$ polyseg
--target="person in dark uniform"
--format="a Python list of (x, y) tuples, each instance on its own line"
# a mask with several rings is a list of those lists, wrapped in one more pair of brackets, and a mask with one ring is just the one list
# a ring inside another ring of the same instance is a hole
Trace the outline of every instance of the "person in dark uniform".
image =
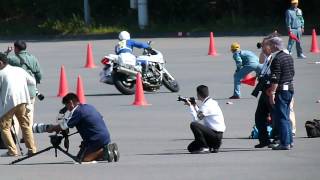
[(78, 158), (82, 161), (86, 162), (96, 160), (108, 160), (110, 163), (112, 160), (117, 161), (119, 160), (119, 153), (118, 148), (116, 143), (111, 143), (110, 135), (107, 127), (102, 116), (92, 105), (80, 103), (77, 95), (73, 93), (68, 93), (65, 97), (64, 95), (62, 102), (70, 113), (70, 115), (66, 118), (58, 125), (51, 125), (47, 132), (58, 132), (70, 128), (76, 127), (79, 133), (83, 140), (80, 146), (80, 150), (78, 154)]

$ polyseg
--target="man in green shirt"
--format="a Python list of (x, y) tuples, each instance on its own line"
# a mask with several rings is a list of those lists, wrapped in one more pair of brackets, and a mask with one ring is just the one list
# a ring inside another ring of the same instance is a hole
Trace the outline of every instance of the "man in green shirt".
[(304, 32), (304, 20), (302, 14), (302, 10), (298, 8), (298, 0), (291, 0), (291, 6), (286, 12), (286, 19), (285, 17), (287, 27), (289, 34), (292, 34), (297, 37), (297, 39), (299, 40), (295, 40), (289, 37), (288, 46), (287, 48), (291, 54), (291, 50), (295, 42), (296, 41), (297, 58), (301, 58), (303, 59), (307, 57), (303, 54), (301, 46), (301, 37)]
[[(17, 66), (22, 68), (28, 72), (31, 76), (35, 78), (35, 79), (38, 85), (39, 84), (42, 78), (42, 74), (41, 70), (40, 65), (37, 58), (33, 55), (26, 51), (27, 46), (25, 41), (19, 40), (18, 40), (14, 42), (14, 48), (10, 47), (9, 46), (6, 52), (8, 60), (8, 64), (12, 65), (13, 66)], [(31, 103), (28, 105), (30, 110), (29, 114), (30, 122), (30, 126), (32, 126), (33, 122), (34, 105), (36, 96), (38, 91), (36, 85), (28, 85), (29, 94), (30, 94)], [(14, 52), (15, 53), (10, 53), (13, 48)], [(16, 130), (18, 129), (17, 127)]]

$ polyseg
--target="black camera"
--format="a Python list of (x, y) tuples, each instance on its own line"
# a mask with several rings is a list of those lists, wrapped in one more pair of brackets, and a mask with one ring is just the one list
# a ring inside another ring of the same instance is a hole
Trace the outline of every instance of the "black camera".
[(44, 95), (38, 92), (37, 91), (36, 95), (39, 100), (41, 101), (46, 97)]
[(186, 97), (178, 96), (178, 97), (177, 101), (181, 101), (185, 102), (189, 101), (192, 105), (196, 105), (196, 101), (194, 97), (188, 97), (190, 98)]
[(259, 41), (256, 45), (258, 49), (261, 49), (262, 47), (262, 43), (260, 42)]
[(267, 84), (268, 84), (269, 79), (270, 78), (266, 75), (262, 76), (259, 76), (257, 85), (256, 86), (252, 92), (251, 95), (255, 97), (257, 97), (258, 96), (260, 91), (263, 91)]

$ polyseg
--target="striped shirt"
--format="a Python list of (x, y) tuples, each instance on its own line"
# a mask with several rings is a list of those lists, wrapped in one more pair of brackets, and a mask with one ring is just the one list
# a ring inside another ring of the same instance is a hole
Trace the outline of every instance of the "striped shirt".
[(271, 83), (274, 84), (279, 84), (280, 86), (286, 84), (290, 84), (289, 89), (289, 90), (293, 91), (293, 84), (292, 86), (293, 78), (295, 73), (294, 68), (294, 63), (293, 59), (291, 55), (284, 52), (284, 51), (281, 51), (277, 52), (273, 60), (270, 68), (271, 72)]

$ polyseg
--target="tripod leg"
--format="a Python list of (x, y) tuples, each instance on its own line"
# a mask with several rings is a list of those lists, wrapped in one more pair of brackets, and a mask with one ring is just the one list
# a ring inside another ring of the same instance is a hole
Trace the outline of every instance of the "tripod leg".
[(70, 157), (72, 159), (80, 164), (81, 164), (81, 159), (79, 159), (75, 156), (72, 155), (63, 149), (59, 146), (55, 148), (59, 150), (62, 152), (66, 155)]
[(16, 120), (12, 119), (12, 125), (13, 133), (19, 148), (21, 155), (23, 155), (23, 153), (20, 143), (17, 133), (17, 130), (16, 132), (14, 121)]
[(32, 157), (42, 153), (48, 151), (53, 148), (55, 147), (51, 146), (47, 148), (46, 148), (31, 155), (20, 158), (11, 162), (10, 165), (12, 165), (16, 163)]

